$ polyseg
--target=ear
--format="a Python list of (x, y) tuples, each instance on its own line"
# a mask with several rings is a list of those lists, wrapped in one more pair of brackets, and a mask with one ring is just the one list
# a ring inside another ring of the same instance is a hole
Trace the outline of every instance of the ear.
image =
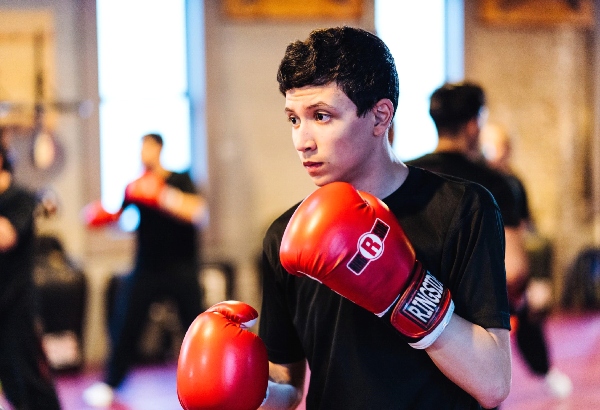
[(477, 117), (475, 117), (466, 122), (464, 127), (465, 127), (466, 134), (470, 137), (479, 137), (480, 130), (480, 126), (479, 121)]
[(389, 128), (394, 114), (394, 108), (391, 100), (385, 98), (378, 101), (372, 109), (375, 121), (374, 126), (374, 135), (377, 136), (384, 135)]

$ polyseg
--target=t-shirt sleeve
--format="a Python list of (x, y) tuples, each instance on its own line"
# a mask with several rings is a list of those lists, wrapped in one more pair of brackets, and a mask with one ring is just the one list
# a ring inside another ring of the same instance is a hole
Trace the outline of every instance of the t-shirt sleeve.
[(502, 217), (498, 208), (490, 196), (485, 192), (478, 190), (479, 195), (469, 208), (465, 208), (465, 212), (456, 218), (454, 233), (450, 235), (445, 248), (443, 266), (450, 267), (450, 285), (456, 313), (465, 319), (486, 328), (503, 328), (510, 329), (510, 318), (506, 282), (506, 275), (504, 261), (505, 248), (504, 229)]
[(272, 226), (267, 233), (263, 242), (263, 252), (260, 265), (262, 278), (262, 287), (263, 295), (259, 326), (259, 335), (266, 345), (269, 359), (272, 363), (285, 364), (297, 362), (306, 358), (298, 334), (294, 326), (292, 315), (290, 311), (285, 291), (286, 287), (285, 279), (289, 279), (287, 273), (285, 276), (281, 274), (283, 269), (279, 261), (279, 247), (280, 237)]
[(502, 215), (503, 222), (506, 227), (518, 227), (521, 222), (521, 217), (519, 207), (518, 198), (510, 184), (509, 180), (503, 176), (499, 176), (494, 185), (494, 189), (493, 194)]
[(182, 173), (175, 173), (171, 174), (171, 177), (167, 179), (167, 183), (172, 186), (184, 192), (189, 193), (197, 193), (197, 190), (190, 176), (189, 172), (184, 172)]
[(525, 188), (521, 180), (517, 176), (513, 175), (508, 175), (509, 181), (516, 195), (519, 216), (521, 220), (527, 221), (531, 218), (528, 201), (527, 193)]

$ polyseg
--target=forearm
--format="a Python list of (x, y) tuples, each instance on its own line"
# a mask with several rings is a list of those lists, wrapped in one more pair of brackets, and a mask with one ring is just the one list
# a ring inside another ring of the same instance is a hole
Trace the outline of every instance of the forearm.
[(486, 329), (473, 324), (454, 314), (448, 325), (437, 340), (426, 351), (439, 369), (451, 380), (475, 398), (482, 406), (489, 408), (497, 406), (505, 399), (509, 392), (511, 379), (511, 356), (508, 329)]
[(208, 215), (208, 208), (205, 200), (202, 196), (184, 192), (175, 188), (170, 187), (166, 187), (161, 195), (159, 199), (159, 205), (163, 210), (176, 217), (182, 220), (193, 224), (199, 226), (203, 225)]
[(17, 244), (18, 234), (15, 228), (7, 218), (0, 216), (0, 252), (6, 252), (13, 248)]

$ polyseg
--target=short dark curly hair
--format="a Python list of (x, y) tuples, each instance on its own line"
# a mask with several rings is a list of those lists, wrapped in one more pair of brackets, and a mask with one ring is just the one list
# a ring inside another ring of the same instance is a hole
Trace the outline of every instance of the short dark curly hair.
[(462, 126), (472, 119), (477, 117), (486, 103), (485, 94), (483, 88), (477, 84), (469, 82), (461, 82), (459, 83), (446, 83), (434, 91), (430, 98), (430, 104), (429, 113), (433, 120), (438, 131), (447, 132), (453, 134), (459, 131)]
[(290, 89), (313, 85), (325, 85), (334, 82), (342, 90), (357, 107), (357, 116), (364, 116), (380, 99), (387, 98), (393, 103), (395, 113), (398, 104), (399, 86), (398, 76), (393, 56), (384, 42), (377, 36), (363, 29), (345, 26), (311, 31), (307, 40), (290, 43), (280, 64), (277, 76), (280, 92), (284, 95)]
[(164, 142), (162, 137), (160, 134), (156, 133), (151, 133), (144, 135), (143, 138), (144, 139), (148, 138), (151, 139), (161, 146), (163, 146)]

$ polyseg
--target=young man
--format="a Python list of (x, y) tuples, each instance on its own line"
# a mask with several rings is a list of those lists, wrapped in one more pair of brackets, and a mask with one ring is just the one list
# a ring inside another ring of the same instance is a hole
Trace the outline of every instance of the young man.
[(16, 185), (13, 180), (12, 169), (4, 144), (0, 143), (0, 374), (0, 380), (4, 394), (15, 409), (38, 409), (57, 410), (61, 408), (51, 375), (51, 370), (41, 344), (41, 337), (36, 328), (33, 294), (34, 242), (35, 238), (34, 215), (36, 200), (33, 194)]
[[(162, 165), (160, 158), (163, 146), (163, 138), (157, 134), (147, 134), (142, 139), (141, 160), (145, 170), (141, 177), (127, 186), (122, 210), (129, 204), (136, 204), (140, 213), (140, 220), (136, 235), (137, 245), (134, 271), (126, 279), (124, 285), (117, 291), (115, 320), (111, 324), (111, 349), (104, 382), (94, 384), (84, 391), (84, 400), (91, 406), (108, 406), (113, 401), (115, 388), (120, 385), (128, 373), (151, 303), (167, 295), (175, 300), (185, 330), (202, 310), (202, 296), (198, 281), (199, 257), (200, 245), (196, 226), (204, 218), (207, 211), (204, 198), (195, 192), (195, 187), (188, 173), (177, 173), (166, 170)], [(91, 209), (97, 213), (87, 214), (89, 226), (98, 226), (116, 220), (119, 214), (112, 215), (96, 207)]]
[[(362, 218), (337, 219), (338, 214), (326, 215), (342, 198), (334, 193), (340, 182), (346, 191), (349, 183), (370, 205), (378, 202), (371, 195), (385, 202), (407, 235), (401, 239), (433, 277), (445, 287), (444, 295), (451, 295), (454, 313), (447, 303), (437, 311), (443, 313), (443, 324), (427, 342), (404, 337), (408, 333), (389, 312), (380, 317), (363, 307), (377, 300), (387, 287), (357, 289), (353, 284), (358, 274), (341, 272), (342, 280), (330, 287), (306, 275), (291, 275), (282, 265), (279, 251), (285, 249), (286, 262), (296, 242), (287, 240), (282, 248), (282, 237), (295, 234), (287, 223), (297, 217), (298, 204), (280, 216), (268, 229), (263, 244), (263, 300), (259, 333), (267, 348), (271, 377), (263, 409), (292, 409), (301, 401), (306, 361), (311, 369), (306, 409), (402, 409), (406, 408), (471, 409), (498, 406), (508, 396), (511, 374), (509, 331), (510, 325), (504, 266), (503, 225), (499, 210), (491, 195), (479, 185), (407, 166), (394, 157), (388, 138), (388, 131), (397, 108), (398, 80), (393, 58), (385, 44), (373, 34), (357, 28), (340, 27), (313, 31), (306, 41), (295, 41), (288, 46), (278, 72), (279, 89), (285, 97), (285, 113), (292, 128), (292, 139), (303, 166), (318, 188), (309, 198), (318, 195), (318, 206), (303, 211), (310, 223), (300, 224), (306, 235), (304, 242), (313, 242), (315, 258), (327, 258), (339, 249), (338, 243), (325, 243), (316, 231), (330, 231), (317, 226), (325, 219), (330, 226), (350, 226)], [(394, 279), (393, 270), (381, 274)], [(318, 270), (307, 274), (319, 278)], [(394, 244), (387, 242), (386, 249), (394, 248)], [(408, 274), (407, 287), (413, 287)], [(341, 234), (338, 242), (346, 240)]]

